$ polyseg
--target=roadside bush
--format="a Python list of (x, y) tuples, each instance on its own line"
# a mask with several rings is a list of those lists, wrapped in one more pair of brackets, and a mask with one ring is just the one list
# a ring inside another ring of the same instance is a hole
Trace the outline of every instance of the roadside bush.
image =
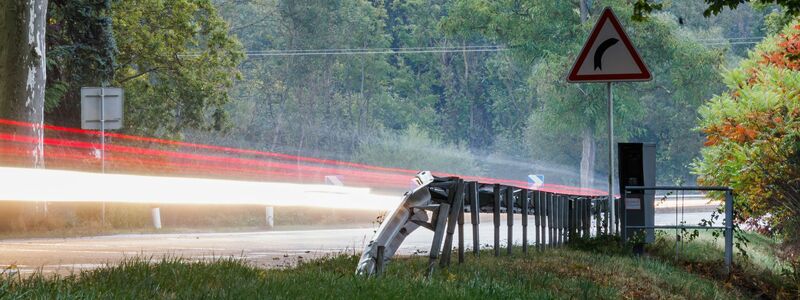
[(791, 294), (796, 296), (796, 297), (800, 298), (800, 258), (794, 258), (790, 263), (788, 267), (784, 269), (783, 274), (782, 274), (785, 278), (790, 284)]
[(781, 34), (766, 39), (736, 68), (723, 73), (728, 91), (713, 98), (700, 108), (699, 129), (705, 133), (707, 138), (702, 153), (702, 160), (695, 161), (694, 170), (699, 176), (699, 183), (703, 185), (720, 185), (733, 187), (737, 195), (735, 205), (739, 217), (744, 220), (764, 220), (761, 227), (780, 234), (786, 243), (798, 243), (800, 233), (800, 195), (800, 24), (796, 21), (784, 29)]

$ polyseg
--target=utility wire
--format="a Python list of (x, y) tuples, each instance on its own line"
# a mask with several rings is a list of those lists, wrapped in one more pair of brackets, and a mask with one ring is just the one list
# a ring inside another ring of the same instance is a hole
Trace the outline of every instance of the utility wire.
[(344, 48), (322, 49), (295, 49), (279, 50), (275, 49), (271, 50), (252, 50), (247, 52), (267, 52), (271, 53), (278, 52), (282, 53), (309, 52), (352, 52), (375, 51), (394, 51), (417, 50), (453, 50), (476, 49), (493, 49), (502, 48), (502, 46), (487, 45), (483, 46), (475, 45), (477, 46), (447, 46), (411, 47), (385, 48)]
[[(288, 49), (254, 50), (244, 52), (248, 57), (301, 56), (322, 56), (345, 55), (369, 55), (392, 54), (411, 54), (444, 53), (501, 52), (510, 50), (504, 46), (490, 45), (469, 45), (467, 46), (440, 46), (418, 47), (378, 48), (340, 48), (318, 49)], [(702, 39), (694, 40), (702, 44), (708, 46), (738, 45), (755, 44), (759, 43), (763, 36), (756, 36), (754, 37), (741, 37), (710, 39)], [(191, 52), (178, 55), (180, 57), (198, 57), (203, 54), (199, 52)]]
[(726, 43), (722, 42), (712, 43), (700, 43), (707, 46), (715, 46), (734, 45), (739, 45), (752, 44), (756, 44), (760, 42), (761, 41), (755, 41), (753, 42), (730, 42)]
[[(502, 46), (459, 46), (457, 47), (414, 47), (392, 48), (354, 48), (332, 49), (301, 49), (279, 50), (261, 50), (245, 51), (246, 55), (252, 57), (287, 56), (313, 56), (336, 55), (389, 54), (410, 54), (433, 53), (450, 53), (473, 52), (501, 52), (509, 49)], [(178, 55), (181, 57), (196, 57), (202, 54), (196, 53), (189, 53)]]

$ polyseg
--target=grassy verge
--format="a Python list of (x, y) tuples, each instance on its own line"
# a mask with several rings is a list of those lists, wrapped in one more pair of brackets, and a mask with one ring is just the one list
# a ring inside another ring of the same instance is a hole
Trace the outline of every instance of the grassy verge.
[(780, 299), (800, 299), (800, 284), (796, 272), (788, 262), (780, 260), (777, 252), (779, 241), (756, 233), (746, 232), (742, 234), (749, 241), (741, 247), (745, 255), (738, 249), (734, 249), (734, 268), (730, 275), (722, 272), (723, 260), (723, 237), (715, 238), (709, 233), (703, 232), (694, 240), (690, 242), (678, 243), (678, 251), (676, 251), (674, 232), (665, 232), (657, 236), (656, 242), (648, 246), (648, 254), (659, 260), (679, 267), (689, 272), (745, 290), (751, 295), (763, 298)]
[(406, 257), (392, 262), (382, 278), (365, 278), (354, 275), (357, 256), (341, 255), (302, 263), (296, 268), (285, 270), (268, 270), (251, 267), (242, 261), (233, 259), (204, 262), (195, 262), (179, 259), (167, 259), (152, 263), (145, 259), (132, 259), (121, 264), (68, 276), (56, 276), (6, 277), (0, 280), (0, 298), (18, 299), (87, 298), (179, 298), (183, 299), (220, 298), (241, 299), (245, 298), (366, 299), (419, 299), (460, 298), (527, 299), (574, 298), (589, 299), (652, 298), (733, 299), (751, 297), (746, 291), (728, 287), (723, 283), (696, 275), (662, 261), (646, 258), (637, 258), (624, 255), (610, 255), (563, 248), (525, 254), (517, 252), (511, 257), (493, 258), (487, 250), (478, 257), (467, 255), (467, 263), (436, 271), (430, 280), (423, 276), (428, 260), (424, 257)]

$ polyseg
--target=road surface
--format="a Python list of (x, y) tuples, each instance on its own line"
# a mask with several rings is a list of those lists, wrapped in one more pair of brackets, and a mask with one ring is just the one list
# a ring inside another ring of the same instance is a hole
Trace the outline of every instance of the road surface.
[[(39, 269), (47, 273), (55, 272), (64, 274), (81, 269), (88, 269), (116, 263), (124, 259), (136, 256), (157, 259), (164, 257), (180, 257), (190, 260), (200, 260), (227, 257), (241, 258), (257, 266), (271, 268), (288, 267), (300, 261), (341, 253), (360, 253), (374, 233), (374, 228), (351, 228), (347, 229), (212, 233), (129, 234), (93, 237), (18, 239), (0, 241), (0, 270), (13, 265), (24, 275)], [(398, 253), (402, 255), (426, 254), (430, 249), (433, 232), (419, 228), (404, 243)], [(482, 246), (493, 245), (493, 226), (490, 214), (482, 214), (479, 234)], [(694, 212), (683, 215), (688, 224), (696, 224), (701, 218), (708, 218), (709, 212)], [(656, 224), (674, 224), (675, 214), (656, 214)], [(514, 227), (514, 244), (521, 244), (521, 223), (518, 215)], [(506, 216), (502, 215), (501, 225), (501, 247), (507, 246)], [(465, 245), (470, 249), (472, 244), (471, 226), (467, 220), (465, 231)], [(535, 240), (532, 221), (529, 230), (529, 238)]]

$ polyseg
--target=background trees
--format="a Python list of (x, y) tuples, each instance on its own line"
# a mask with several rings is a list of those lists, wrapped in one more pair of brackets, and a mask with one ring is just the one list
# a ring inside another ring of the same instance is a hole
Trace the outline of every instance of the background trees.
[[(537, 99), (528, 106), (539, 108), (527, 113), (526, 140), (531, 147), (527, 157), (545, 157), (560, 150), (567, 153), (555, 158), (565, 165), (581, 160), (582, 172), (594, 171), (596, 161), (605, 167), (605, 147), (597, 147), (606, 126), (604, 86), (595, 84), (568, 84), (563, 78), (592, 26), (593, 22), (581, 23), (577, 4), (565, 1), (546, 3), (539, 1), (488, 1), (464, 0), (457, 3), (444, 24), (452, 32), (473, 31), (510, 46), (516, 63), (529, 66), (527, 91)], [(681, 28), (673, 14), (661, 14), (652, 17), (648, 22), (627, 22), (626, 29), (654, 74), (654, 81), (642, 84), (617, 84), (615, 109), (619, 118), (620, 138), (659, 143), (659, 181), (691, 180), (684, 170), (693, 157), (687, 149), (699, 147), (700, 137), (689, 130), (692, 126), (696, 108), (702, 100), (719, 90), (717, 71), (724, 61), (723, 51), (703, 46), (697, 39), (708, 33)], [(629, 20), (633, 9), (621, 2), (605, 1), (588, 9), (593, 21), (605, 5), (614, 6), (623, 20)]]
[(243, 57), (238, 41), (228, 35), (227, 24), (217, 13), (212, 1), (202, 0), (162, 1), (158, 0), (115, 1), (55, 1), (48, 12), (49, 74), (46, 109), (48, 122), (76, 127), (80, 124), (80, 86), (120, 86), (126, 90), (126, 132), (161, 136), (178, 137), (184, 128), (202, 129), (223, 128), (227, 114), (223, 106), (230, 101), (228, 92), (238, 74), (237, 68)]
[[(721, 66), (735, 64), (750, 42), (786, 19), (766, 17), (777, 7), (744, 5), (734, 11), (727, 10), (709, 19), (702, 16), (705, 4), (681, 0), (648, 15), (646, 22), (630, 22), (637, 8), (626, 1), (563, 1), (389, 0), (288, 1), (276, 0), (223, 1), (199, 0), (166, 1), (141, 0), (103, 2), (83, 1), (54, 1), (48, 10), (49, 74), (46, 108), (48, 123), (78, 126), (78, 87), (88, 85), (121, 85), (127, 89), (127, 132), (173, 137), (213, 143), (398, 166), (396, 159), (381, 152), (407, 138), (440, 150), (444, 162), (470, 157), (467, 170), (517, 179), (532, 173), (546, 174), (549, 182), (578, 185), (580, 165), (586, 178), (605, 169), (605, 140), (601, 136), (605, 123), (602, 87), (594, 85), (566, 85), (562, 79), (601, 8), (608, 5), (614, 6), (656, 77), (652, 83), (617, 86), (619, 139), (658, 142), (660, 183), (695, 180), (686, 167), (702, 145), (701, 133), (689, 130), (697, 119), (696, 106), (722, 89), (717, 72)], [(426, 49), (434, 51), (409, 54), (362, 53), (366, 50), (389, 48)], [(465, 50), (474, 45), (493, 45), (506, 48), (479, 52)], [(321, 49), (340, 49), (337, 55), (308, 54)], [(461, 166), (441, 164), (441, 171), (461, 170)], [(728, 38), (750, 37), (746, 43), (730, 43)]]

